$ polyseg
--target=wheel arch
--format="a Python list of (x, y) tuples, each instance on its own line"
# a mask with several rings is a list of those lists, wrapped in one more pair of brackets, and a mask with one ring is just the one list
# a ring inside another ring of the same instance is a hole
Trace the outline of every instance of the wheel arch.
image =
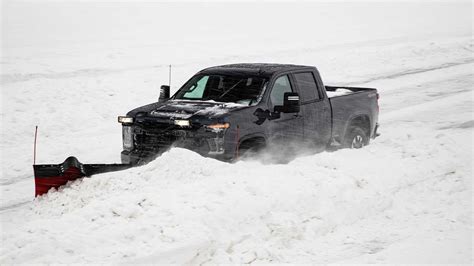
[(243, 143), (254, 143), (256, 142), (260, 144), (266, 144), (267, 141), (264, 135), (260, 134), (250, 134), (245, 136), (244, 136), (239, 139), (239, 141), (238, 146), (240, 150), (240, 146), (241, 147)]
[(356, 115), (349, 119), (349, 120), (345, 128), (344, 135), (344, 140), (348, 133), (348, 132), (352, 127), (357, 126), (361, 128), (366, 134), (369, 139), (370, 139), (371, 135), (371, 123), (369, 115), (365, 114), (358, 114), (360, 115)]

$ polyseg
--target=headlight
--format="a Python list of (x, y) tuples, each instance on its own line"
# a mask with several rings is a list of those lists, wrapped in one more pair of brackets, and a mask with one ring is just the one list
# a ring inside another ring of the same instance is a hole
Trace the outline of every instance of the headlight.
[(124, 124), (134, 123), (133, 122), (133, 117), (122, 116), (118, 116), (118, 122)]
[(132, 150), (133, 148), (133, 136), (132, 127), (130, 126), (124, 126), (122, 127), (123, 143), (123, 149), (126, 150)]
[(225, 152), (224, 145), (224, 136), (226, 129), (230, 128), (230, 123), (215, 123), (217, 124), (205, 125), (206, 129), (210, 130), (215, 133), (215, 137), (213, 138), (208, 138), (207, 140), (209, 147), (209, 154), (215, 155), (218, 154), (222, 154)]
[(175, 119), (174, 124), (179, 126), (182, 127), (190, 127), (190, 121), (188, 120), (176, 120)]

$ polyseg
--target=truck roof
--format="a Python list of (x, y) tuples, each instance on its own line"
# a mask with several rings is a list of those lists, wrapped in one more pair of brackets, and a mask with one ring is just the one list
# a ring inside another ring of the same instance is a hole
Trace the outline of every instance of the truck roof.
[(314, 69), (314, 67), (301, 65), (285, 64), (280, 64), (258, 63), (240, 63), (234, 64), (223, 65), (206, 68), (198, 73), (208, 74), (223, 73), (221, 74), (232, 73), (245, 74), (266, 76), (270, 76), (279, 72), (306, 69)]

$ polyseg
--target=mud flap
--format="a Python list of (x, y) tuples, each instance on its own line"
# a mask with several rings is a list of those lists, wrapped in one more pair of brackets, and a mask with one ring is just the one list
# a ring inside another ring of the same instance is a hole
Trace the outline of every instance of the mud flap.
[(81, 164), (76, 157), (70, 156), (63, 163), (57, 164), (53, 164), (33, 165), (35, 180), (35, 197), (39, 196), (48, 192), (52, 188), (58, 188), (66, 184), (70, 181), (85, 177), (89, 177), (96, 174), (124, 170), (135, 166), (131, 164)]

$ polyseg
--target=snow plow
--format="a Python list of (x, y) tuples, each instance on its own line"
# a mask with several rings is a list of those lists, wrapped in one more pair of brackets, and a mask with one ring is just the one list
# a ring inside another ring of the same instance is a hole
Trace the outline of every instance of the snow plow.
[(57, 164), (49, 164), (33, 165), (35, 180), (35, 197), (37, 197), (48, 192), (50, 189), (55, 188), (65, 185), (70, 181), (85, 177), (89, 177), (96, 174), (124, 170), (132, 167), (135, 165), (127, 164), (82, 164), (76, 157), (70, 156), (63, 163)]

